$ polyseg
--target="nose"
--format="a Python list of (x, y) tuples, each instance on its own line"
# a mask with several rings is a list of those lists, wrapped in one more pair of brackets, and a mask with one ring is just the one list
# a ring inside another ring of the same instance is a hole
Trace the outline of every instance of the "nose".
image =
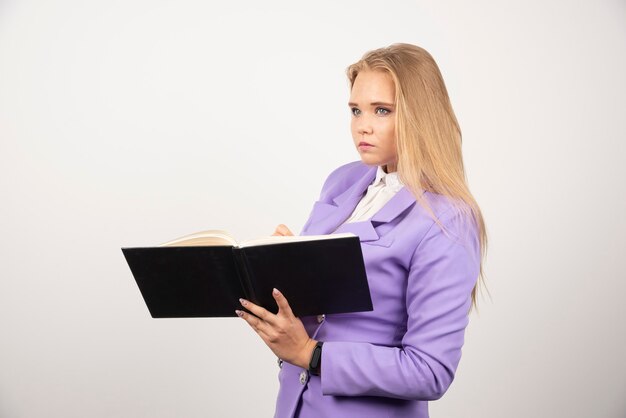
[(357, 123), (357, 131), (359, 135), (371, 134), (372, 132), (372, 127), (367, 118), (362, 118), (361, 117)]

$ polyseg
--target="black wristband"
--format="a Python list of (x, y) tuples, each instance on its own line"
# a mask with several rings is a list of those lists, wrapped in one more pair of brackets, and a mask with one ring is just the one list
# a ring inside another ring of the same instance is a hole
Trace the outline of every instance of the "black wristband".
[(323, 343), (322, 341), (318, 341), (313, 351), (309, 366), (309, 370), (310, 374), (314, 375), (319, 376), (321, 371), (321, 361), (322, 347)]

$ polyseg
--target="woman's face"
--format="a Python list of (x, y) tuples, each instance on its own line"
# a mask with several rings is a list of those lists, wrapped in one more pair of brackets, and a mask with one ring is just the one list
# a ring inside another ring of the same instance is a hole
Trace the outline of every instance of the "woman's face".
[[(351, 127), (352, 137), (363, 162), (368, 165), (387, 165), (386, 172), (395, 172), (397, 162), (395, 126), (395, 88), (392, 78), (388, 73), (380, 71), (361, 71), (357, 76), (353, 85), (349, 102), (350, 110), (352, 114), (351, 121)], [(370, 145), (362, 145), (363, 141)]]

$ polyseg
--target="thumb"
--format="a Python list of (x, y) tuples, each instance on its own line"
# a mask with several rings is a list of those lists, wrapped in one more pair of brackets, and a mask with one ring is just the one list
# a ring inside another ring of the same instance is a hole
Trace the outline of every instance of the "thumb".
[(272, 294), (279, 308), (279, 312), (277, 313), (283, 313), (288, 316), (293, 316), (293, 311), (292, 311), (288, 302), (284, 295), (278, 289), (274, 288)]

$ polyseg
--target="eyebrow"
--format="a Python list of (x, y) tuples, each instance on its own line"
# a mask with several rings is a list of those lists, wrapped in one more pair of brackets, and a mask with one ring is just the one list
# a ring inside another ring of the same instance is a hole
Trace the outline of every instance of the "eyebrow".
[[(383, 106), (394, 107), (394, 104), (390, 103), (380, 102), (371, 102), (370, 105), (373, 106), (381, 105)], [(349, 106), (358, 106), (358, 104), (353, 102), (349, 102), (348, 105)]]

